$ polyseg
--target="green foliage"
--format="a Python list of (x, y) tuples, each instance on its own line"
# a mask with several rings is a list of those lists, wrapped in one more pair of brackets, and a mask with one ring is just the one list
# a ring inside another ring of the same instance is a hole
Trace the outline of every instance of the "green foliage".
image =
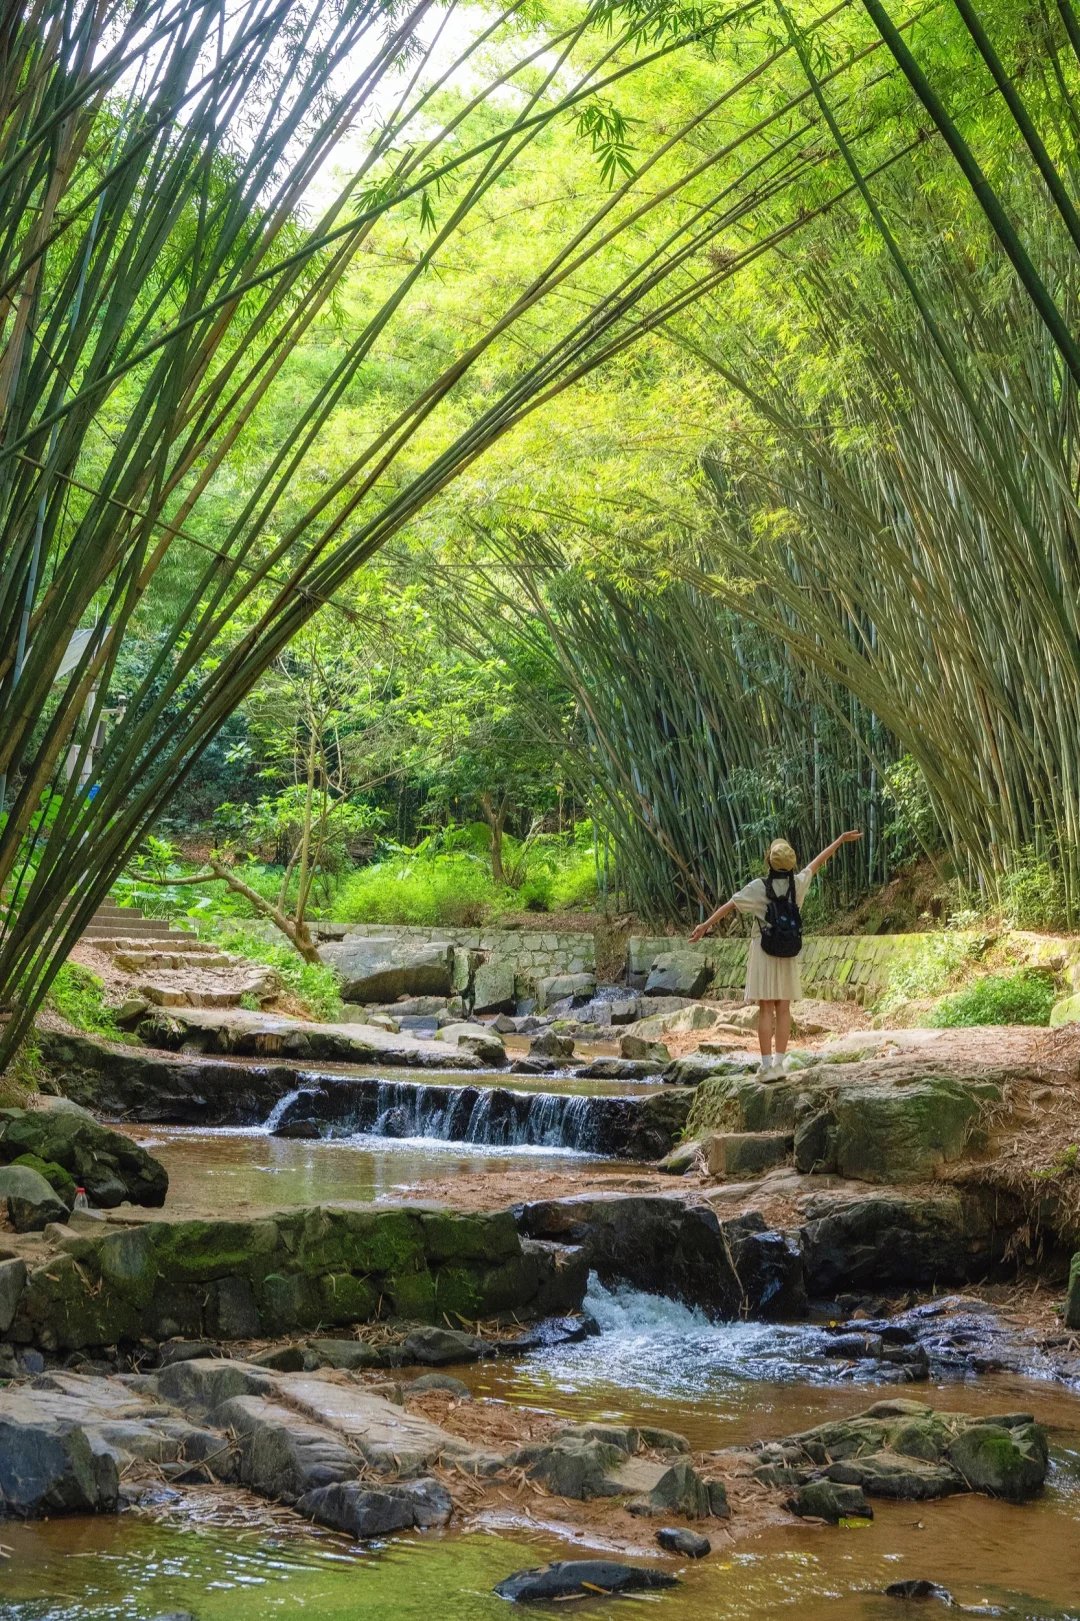
[(947, 998), (933, 1012), (928, 1022), (931, 1026), (948, 1028), (983, 1025), (1020, 1025), (1047, 1026), (1057, 994), (1052, 978), (1045, 974), (1027, 970), (1007, 977), (987, 975)]
[(287, 990), (306, 1004), (312, 1018), (319, 1022), (335, 1022), (340, 1015), (342, 1005), (339, 993), (339, 982), (333, 970), (327, 966), (307, 963), (287, 944), (263, 940), (253, 932), (211, 922), (200, 925), (200, 935), (214, 939), (221, 949), (276, 968)]
[(953, 978), (985, 950), (985, 938), (953, 931), (937, 934), (928, 934), (920, 940), (908, 959), (890, 968), (888, 989), (877, 1005), (877, 1012), (889, 1014), (906, 1002), (943, 995)]
[(1002, 915), (1010, 928), (1060, 930), (1068, 927), (1067, 897), (1062, 869), (1044, 856), (1039, 856), (1030, 845), (1020, 850), (1000, 882)]
[(106, 1003), (103, 982), (89, 970), (77, 963), (67, 962), (58, 970), (49, 995), (49, 1001), (59, 1015), (75, 1028), (117, 1040), (124, 1039), (123, 1034), (115, 1023), (113, 1011)]

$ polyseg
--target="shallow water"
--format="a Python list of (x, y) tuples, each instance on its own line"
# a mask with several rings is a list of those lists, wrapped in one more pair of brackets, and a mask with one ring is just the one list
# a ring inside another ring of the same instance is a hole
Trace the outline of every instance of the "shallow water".
[[(172, 1609), (190, 1609), (200, 1621), (244, 1621), (301, 1614), (326, 1621), (485, 1621), (511, 1614), (491, 1590), (496, 1582), (520, 1567), (596, 1552), (552, 1525), (489, 1524), (475, 1529), (403, 1536), (364, 1550), (293, 1523), (279, 1531), (223, 1529), (213, 1524), (157, 1525), (141, 1514), (111, 1520), (60, 1520), (38, 1525), (6, 1525), (0, 1534), (12, 1555), (0, 1568), (0, 1617), (12, 1621), (139, 1621)], [(888, 1582), (925, 1576), (949, 1588), (961, 1604), (1030, 1621), (1080, 1621), (1080, 1396), (1048, 1383), (1000, 1375), (899, 1389), (941, 1407), (975, 1412), (1032, 1411), (1050, 1427), (1054, 1462), (1048, 1488), (1035, 1502), (1018, 1507), (971, 1496), (917, 1505), (878, 1503), (868, 1528), (844, 1530), (790, 1523), (733, 1545), (720, 1527), (711, 1530), (715, 1552), (706, 1561), (678, 1566), (682, 1587), (618, 1602), (655, 1606), (656, 1621), (828, 1621), (887, 1621), (891, 1617), (944, 1615), (944, 1609), (906, 1606), (881, 1595)], [(841, 1380), (818, 1354), (819, 1337), (814, 1328), (706, 1323), (698, 1315), (652, 1297), (594, 1289), (589, 1302), (606, 1332), (581, 1345), (538, 1352), (521, 1362), (458, 1370), (479, 1398), (495, 1396), (576, 1418), (620, 1418), (676, 1427), (703, 1449), (783, 1435), (897, 1393), (897, 1386)], [(643, 1525), (640, 1559), (654, 1557), (650, 1527)], [(571, 1609), (599, 1615), (611, 1603), (576, 1602)]]
[(368, 1201), (410, 1189), (428, 1179), (519, 1169), (533, 1162), (548, 1171), (572, 1167), (594, 1175), (607, 1171), (625, 1175), (631, 1162), (596, 1159), (565, 1149), (491, 1147), (430, 1139), (393, 1139), (360, 1135), (326, 1140), (274, 1138), (257, 1129), (154, 1127), (132, 1133), (166, 1167), (170, 1179), (170, 1205), (198, 1205), (223, 1216), (243, 1205), (275, 1206), (306, 1205), (343, 1200)]

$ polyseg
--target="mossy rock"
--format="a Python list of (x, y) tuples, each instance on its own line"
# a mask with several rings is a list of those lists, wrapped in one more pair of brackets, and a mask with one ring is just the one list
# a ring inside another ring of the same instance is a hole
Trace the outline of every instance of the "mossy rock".
[(64, 1168), (78, 1186), (85, 1187), (92, 1204), (111, 1209), (126, 1199), (138, 1205), (160, 1207), (165, 1201), (169, 1181), (164, 1167), (129, 1137), (99, 1123), (86, 1111), (70, 1106), (36, 1110), (0, 1109), (0, 1158), (5, 1164), (27, 1153)]
[(88, 1346), (114, 1344), (123, 1339), (137, 1337), (140, 1327), (138, 1310), (126, 1299), (89, 1277), (71, 1255), (61, 1255), (29, 1273), (16, 1320), (12, 1337), (24, 1343), (36, 1343), (45, 1349), (81, 1349)]
[(900, 1183), (929, 1180), (941, 1165), (962, 1158), (983, 1105), (1001, 1098), (1000, 1088), (992, 1083), (961, 1083), (945, 1077), (930, 1077), (908, 1084), (842, 1084), (836, 1088), (831, 1105), (832, 1127), (831, 1135), (836, 1171), (842, 1176), (878, 1183)]
[(54, 1161), (46, 1161), (34, 1154), (26, 1153), (9, 1162), (15, 1166), (24, 1166), (35, 1171), (44, 1178), (67, 1206), (70, 1212), (73, 1207), (77, 1191), (77, 1185), (74, 1179), (64, 1167)]
[(439, 1212), (421, 1215), (420, 1222), (423, 1248), (430, 1263), (462, 1261), (493, 1264), (520, 1254), (520, 1242), (513, 1216), (509, 1210), (490, 1213), (458, 1214)]
[(991, 1422), (973, 1424), (961, 1431), (950, 1447), (950, 1461), (972, 1490), (1016, 1501), (1029, 1497), (1044, 1485), (1048, 1463), (1048, 1449), (1045, 1431), (1035, 1423), (1007, 1427)]

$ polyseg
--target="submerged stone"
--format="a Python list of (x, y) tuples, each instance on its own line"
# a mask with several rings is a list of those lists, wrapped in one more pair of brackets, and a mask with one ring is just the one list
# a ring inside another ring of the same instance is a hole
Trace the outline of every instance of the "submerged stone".
[(446, 1489), (432, 1477), (384, 1487), (347, 1482), (328, 1485), (306, 1493), (296, 1504), (298, 1512), (317, 1522), (361, 1540), (382, 1536), (394, 1531), (446, 1525), (452, 1513), (452, 1501)]
[(934, 1599), (951, 1606), (955, 1604), (954, 1596), (941, 1585), (927, 1579), (912, 1579), (899, 1581), (890, 1584), (883, 1590), (886, 1596), (904, 1599)]
[(519, 1602), (553, 1601), (573, 1596), (597, 1596), (636, 1591), (664, 1589), (677, 1585), (677, 1578), (657, 1569), (629, 1565), (611, 1560), (562, 1561), (517, 1572), (497, 1584), (494, 1590), (500, 1597)]

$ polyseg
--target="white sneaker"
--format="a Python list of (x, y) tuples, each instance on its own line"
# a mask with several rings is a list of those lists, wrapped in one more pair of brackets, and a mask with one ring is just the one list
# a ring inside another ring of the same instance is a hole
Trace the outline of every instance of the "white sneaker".
[(760, 1074), (765, 1075), (769, 1074), (772, 1070), (774, 1061), (771, 1054), (762, 1057), (760, 1061)]
[(786, 1054), (774, 1054), (772, 1070), (774, 1074), (778, 1075), (786, 1073), (788, 1055)]

